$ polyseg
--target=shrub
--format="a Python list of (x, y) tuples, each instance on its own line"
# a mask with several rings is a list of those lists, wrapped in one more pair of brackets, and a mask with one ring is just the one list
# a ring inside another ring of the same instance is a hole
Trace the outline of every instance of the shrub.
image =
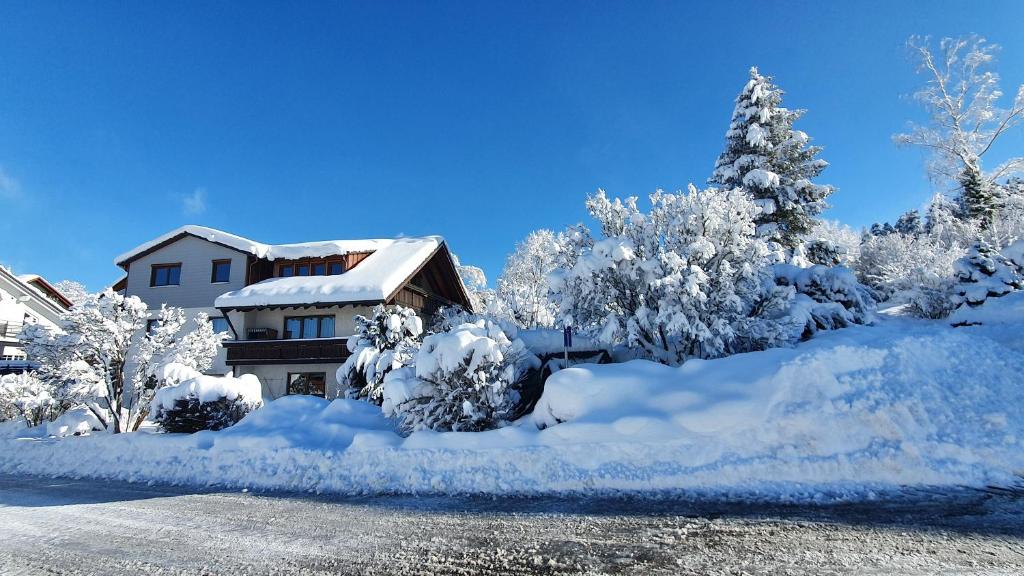
[(337, 380), (350, 396), (362, 398), (379, 405), (382, 401), (384, 381), (387, 374), (392, 370), (409, 364), (418, 349), (423, 329), (422, 322), (413, 309), (396, 306), (388, 308), (381, 305), (375, 307), (371, 317), (355, 316), (356, 336), (348, 340), (350, 355), (336, 373)]
[(522, 340), (511, 340), (497, 323), (481, 319), (474, 323), (461, 324), (450, 331), (426, 337), (415, 359), (415, 369), (409, 367), (394, 371), (385, 379), (383, 408), (385, 415), (397, 417), (403, 430), (476, 431), (501, 427), (513, 417), (520, 402), (519, 386), (529, 370), (540, 368), (540, 363), (536, 356), (526, 350)]
[(254, 375), (246, 375), (236, 378), (229, 375), (224, 377), (198, 376), (174, 386), (169, 386), (158, 391), (153, 402), (154, 409), (150, 417), (166, 432), (191, 433), (203, 430), (220, 430), (231, 426), (241, 420), (244, 416), (262, 405), (261, 384)]

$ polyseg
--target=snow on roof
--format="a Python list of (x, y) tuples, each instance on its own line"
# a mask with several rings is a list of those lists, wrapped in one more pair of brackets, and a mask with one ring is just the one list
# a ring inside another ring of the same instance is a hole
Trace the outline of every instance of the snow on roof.
[(339, 275), (272, 278), (219, 296), (214, 302), (217, 308), (236, 308), (378, 301), (384, 301), (429, 258), (444, 241), (439, 235), (419, 238), (409, 238), (343, 241), (273, 246), (277, 258), (296, 258), (297, 252), (306, 255), (311, 251), (331, 249), (322, 255), (337, 254), (337, 248), (346, 248), (346, 252), (374, 251), (350, 270)]
[(257, 242), (244, 237), (208, 227), (195, 225), (185, 225), (142, 244), (116, 258), (114, 263), (119, 265), (184, 234), (190, 234), (209, 241), (228, 246), (245, 253), (252, 254), (259, 258), (271, 260), (281, 259), (312, 258), (347, 254), (357, 252), (369, 252), (377, 250), (380, 246), (391, 240), (335, 240), (273, 245)]

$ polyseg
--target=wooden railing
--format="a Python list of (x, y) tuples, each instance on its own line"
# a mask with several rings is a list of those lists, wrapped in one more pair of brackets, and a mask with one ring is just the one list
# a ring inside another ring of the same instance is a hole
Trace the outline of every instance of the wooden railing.
[(223, 342), (227, 353), (226, 361), (228, 365), (267, 364), (341, 363), (350, 355), (346, 346), (347, 338), (324, 338), (326, 339), (282, 340), (263, 341), (259, 340), (231, 341)]

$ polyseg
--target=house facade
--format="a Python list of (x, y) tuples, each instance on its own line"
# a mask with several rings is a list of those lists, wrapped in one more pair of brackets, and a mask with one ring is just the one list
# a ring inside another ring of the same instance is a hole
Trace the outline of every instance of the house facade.
[(15, 275), (9, 270), (0, 265), (0, 374), (17, 373), (32, 369), (31, 359), (27, 358), (18, 337), (23, 327), (28, 324), (43, 324), (55, 328), (61, 314), (71, 306), (71, 302), (44, 279), (37, 275)]
[(218, 330), (230, 334), (211, 373), (255, 374), (262, 381), (264, 397), (275, 398), (288, 394), (310, 394), (334, 398), (339, 388), (334, 374), (348, 356), (347, 339), (355, 332), (354, 316), (368, 315), (377, 304), (400, 304), (415, 309), (426, 320), (441, 306), (471, 306), (444, 239), (437, 237), (326, 241), (292, 244), (268, 245), (207, 227), (185, 226), (144, 244), (117, 258), (116, 262), (128, 274), (119, 284), (126, 296), (136, 296), (148, 304), (154, 320), (162, 304), (184, 308), (190, 316), (206, 311)]

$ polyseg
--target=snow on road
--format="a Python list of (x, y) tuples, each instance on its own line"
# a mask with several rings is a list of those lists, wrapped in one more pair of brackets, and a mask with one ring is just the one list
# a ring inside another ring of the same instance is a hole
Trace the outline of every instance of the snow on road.
[(972, 491), (918, 496), (910, 500), (819, 506), (762, 506), (669, 500), (611, 500), (376, 497), (336, 498), (202, 491), (114, 482), (53, 480), (36, 477), (0, 476), (0, 573), (7, 575), (64, 574), (527, 574), (865, 574), (1020, 574), (1024, 568), (1024, 499)]

